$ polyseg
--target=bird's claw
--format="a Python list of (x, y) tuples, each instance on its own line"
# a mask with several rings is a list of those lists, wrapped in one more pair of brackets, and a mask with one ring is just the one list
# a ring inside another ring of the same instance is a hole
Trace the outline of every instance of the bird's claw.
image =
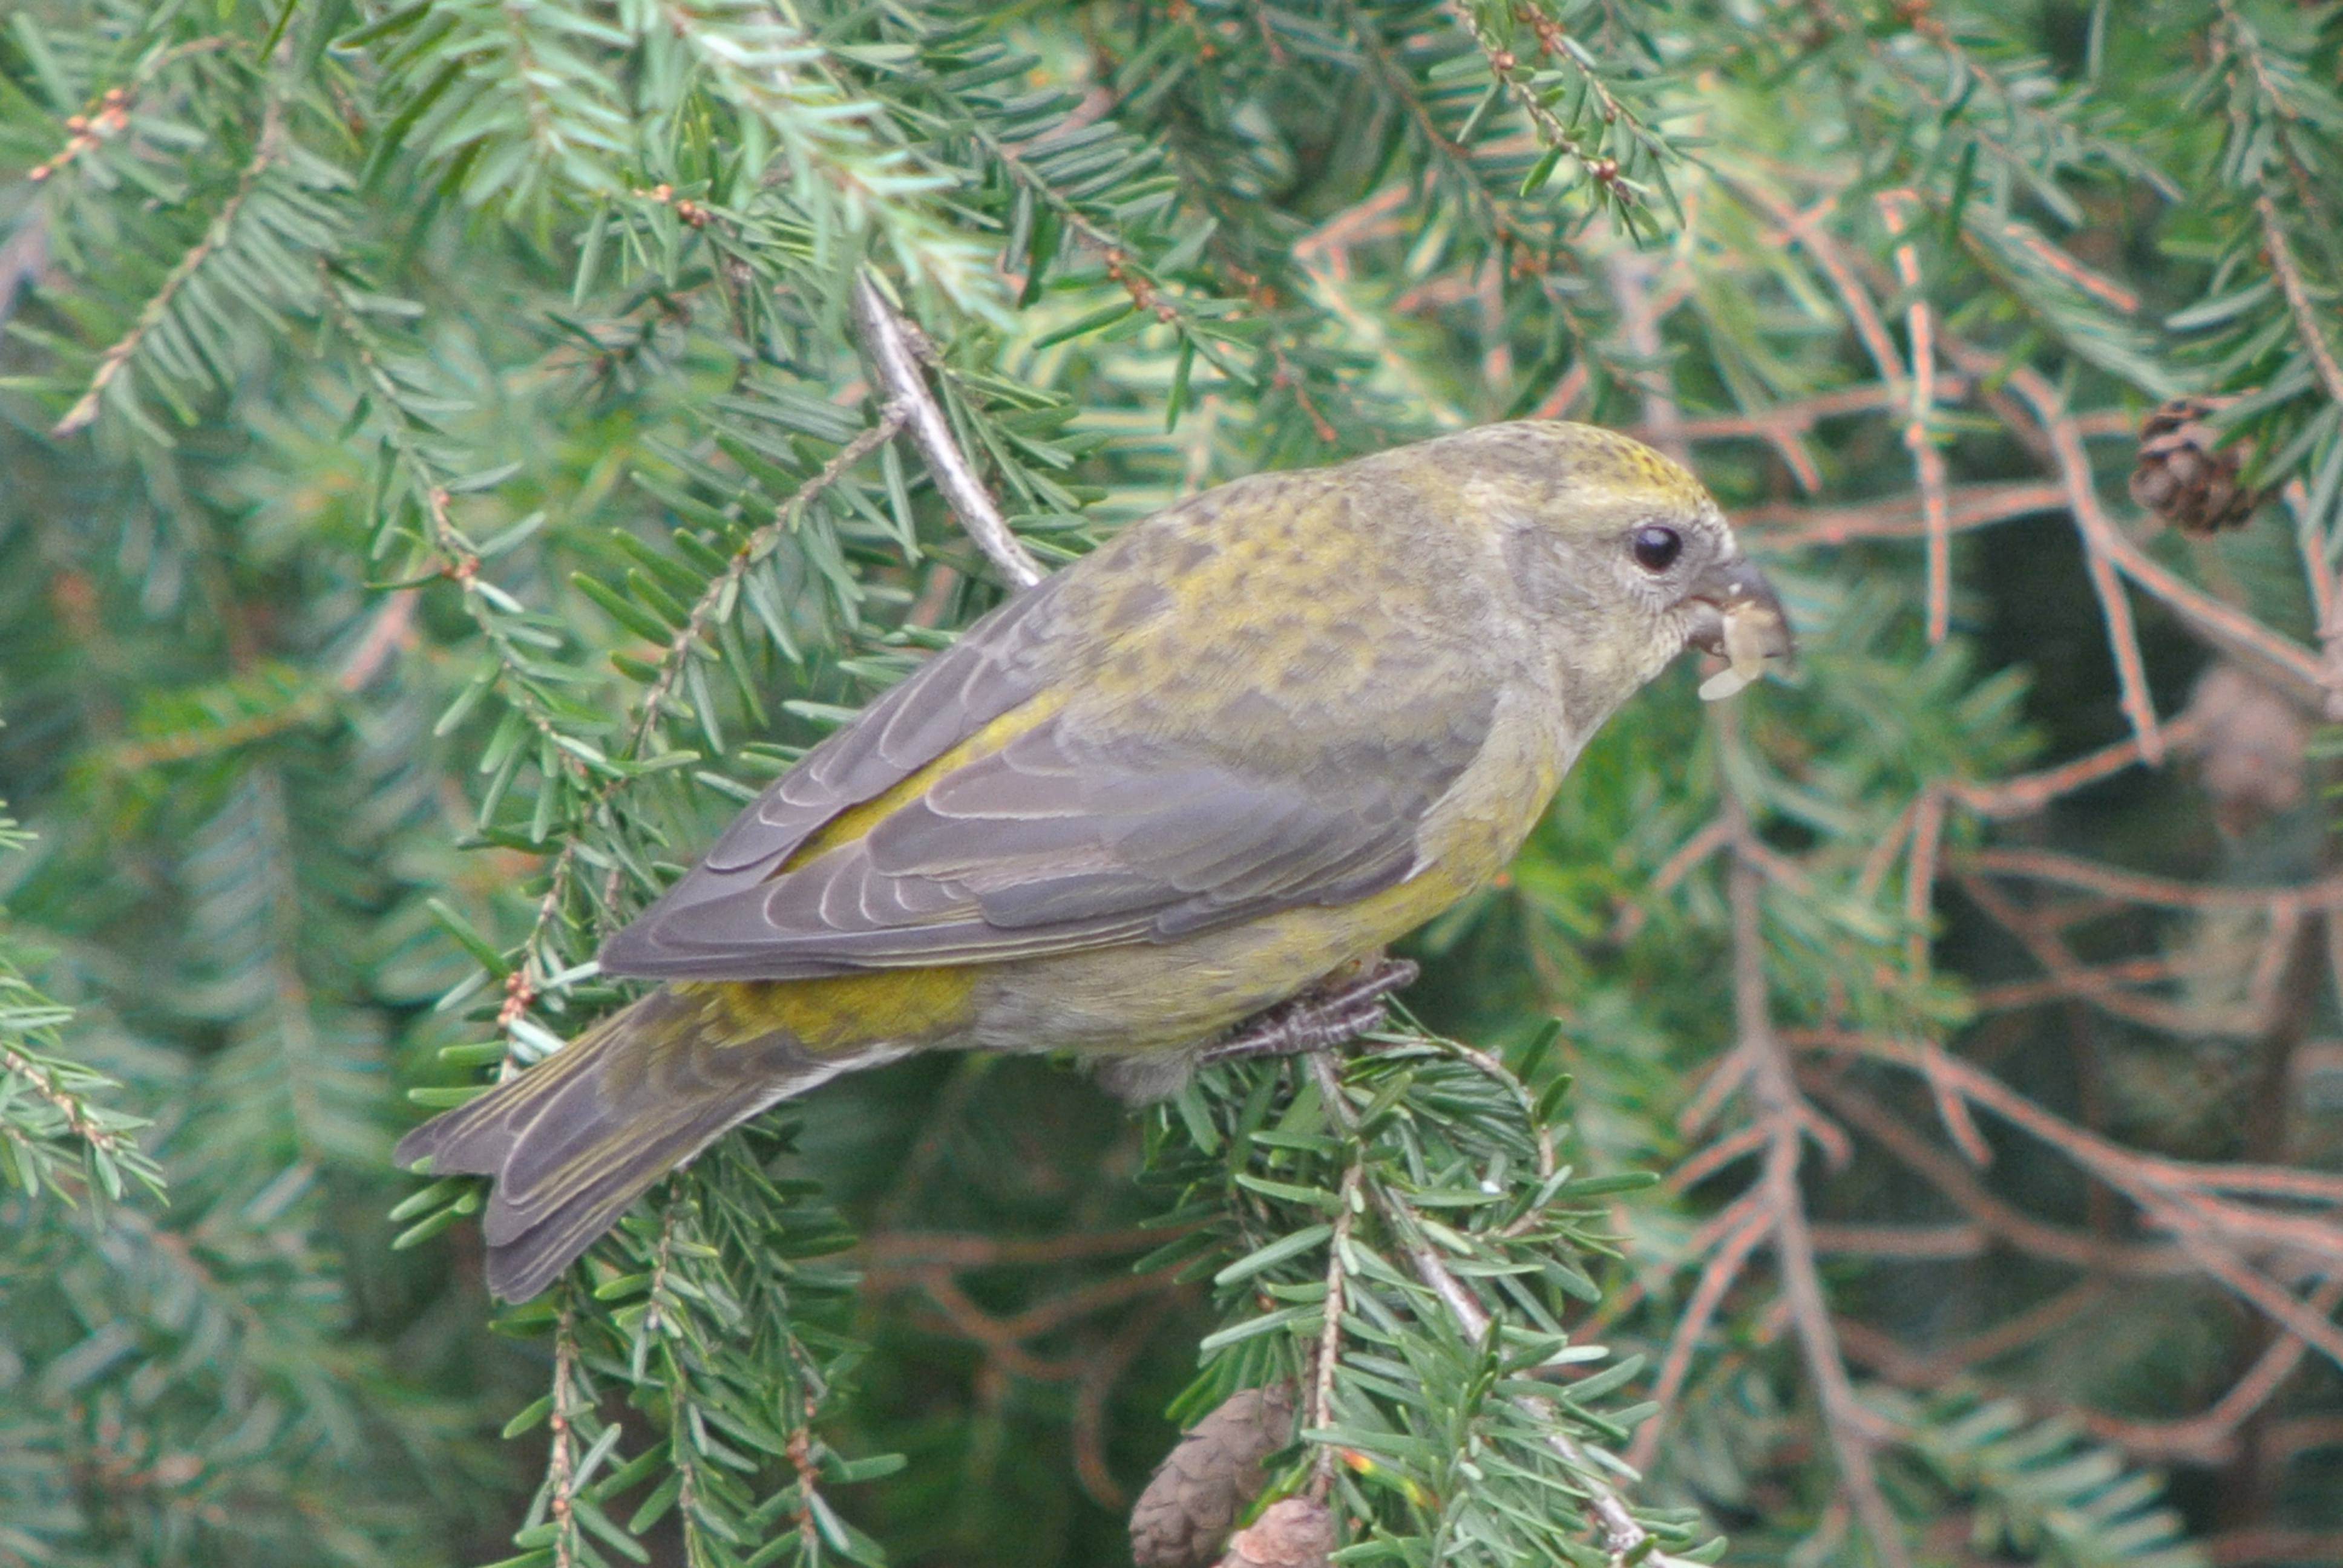
[(1336, 983), (1322, 986), (1252, 1017), (1227, 1040), (1202, 1053), (1198, 1060), (1204, 1064), (1274, 1056), (1297, 1055), (1331, 1048), (1374, 1030), (1385, 1020), (1387, 995), (1413, 982), (1421, 970), (1412, 960), (1385, 960), (1360, 974)]

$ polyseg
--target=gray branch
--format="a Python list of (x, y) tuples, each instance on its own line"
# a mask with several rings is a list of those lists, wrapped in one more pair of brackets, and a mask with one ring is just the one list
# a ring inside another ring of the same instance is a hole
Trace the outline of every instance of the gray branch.
[(905, 321), (867, 273), (857, 277), (852, 297), (852, 311), (857, 329), (888, 402), (906, 409), (907, 423), (939, 487), (964, 529), (1002, 577), (1018, 588), (1031, 588), (1046, 574), (1012, 534), (995, 502), (955, 440), (948, 422), (921, 370), (912, 339), (915, 328)]

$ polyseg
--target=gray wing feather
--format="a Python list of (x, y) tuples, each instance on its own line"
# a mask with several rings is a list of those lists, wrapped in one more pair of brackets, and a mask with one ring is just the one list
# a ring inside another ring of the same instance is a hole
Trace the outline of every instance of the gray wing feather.
[(1002, 606), (807, 756), (740, 815), (700, 863), (601, 950), (605, 973), (676, 979), (791, 980), (890, 968), (999, 960), (1130, 941), (1161, 941), (1302, 904), (1347, 902), (1403, 879), (1413, 867), (1420, 820), (1481, 750), (1493, 713), (1494, 692), (1427, 694), (1408, 713), (1386, 712), (1386, 730), (1295, 751), (1290, 719), (1275, 709), (1235, 720), (1280, 756), (1278, 767), (1253, 767), (1222, 742), (1095, 737), (1063, 712), (936, 781), (857, 840), (783, 871), (791, 855), (839, 813), (875, 798), (1060, 679), (1068, 613), (1061, 574)]
[(1051, 578), (1001, 607), (969, 629), (954, 645), (869, 705), (856, 720), (817, 746), (738, 818), (701, 863), (710, 872), (770, 871), (839, 812), (881, 793), (986, 724), (1034, 696), (1047, 681), (1045, 650), (1057, 618), (1061, 578)]
[(623, 972), (724, 979), (804, 979), (876, 968), (999, 960), (1133, 940), (1161, 941), (1302, 904), (1346, 902), (1401, 880), (1413, 866), (1415, 830), (1423, 815), (1482, 747), (1490, 714), (1452, 709), (1444, 737), (1350, 757), (1307, 789), (1294, 780), (1165, 748), (1086, 740), (1057, 717), (948, 776), (856, 840), (770, 879), (712, 879), (697, 871), (633, 928), (644, 938)]
[[(1032, 698), (1048, 683), (1051, 636), (1061, 617), (1061, 577), (1047, 579), (975, 622), (951, 647), (869, 705), (854, 721), (820, 742), (737, 818), (696, 868), (603, 945), (598, 960), (606, 974), (676, 978), (760, 978), (680, 954), (669, 938), (669, 921), (687, 907), (731, 898), (757, 887), (820, 828), (842, 811), (882, 793), (984, 725)], [(842, 972), (838, 965), (816, 964), (790, 971), (790, 979)]]

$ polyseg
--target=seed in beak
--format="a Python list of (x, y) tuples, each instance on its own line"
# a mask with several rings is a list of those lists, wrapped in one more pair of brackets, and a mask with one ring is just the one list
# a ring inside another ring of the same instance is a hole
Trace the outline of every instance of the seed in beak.
[(1786, 624), (1777, 606), (1755, 598), (1739, 598), (1723, 607), (1722, 650), (1728, 662), (1727, 668), (1709, 677), (1699, 688), (1699, 695), (1705, 701), (1719, 701), (1735, 695), (1760, 678), (1771, 660), (1788, 658), (1791, 643)]

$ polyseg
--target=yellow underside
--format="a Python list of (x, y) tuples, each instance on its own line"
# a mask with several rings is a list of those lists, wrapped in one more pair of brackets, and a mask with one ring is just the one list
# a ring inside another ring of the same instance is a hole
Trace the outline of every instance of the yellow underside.
[(802, 980), (679, 983), (678, 992), (709, 996), (703, 1039), (736, 1046), (784, 1032), (818, 1055), (883, 1043), (947, 1047), (972, 1044), (1109, 1051), (1167, 1049), (1195, 1043), (1305, 988), (1321, 976), (1383, 946), (1453, 902), (1464, 890), (1435, 869), (1345, 907), (1302, 907), (1167, 944), (1125, 943), (1004, 963), (911, 968)]
[(826, 1054), (884, 1041), (916, 1042), (936, 1040), (965, 1027), (972, 1019), (971, 999), (980, 973), (973, 968), (929, 967), (784, 981), (684, 982), (673, 988), (683, 994), (708, 992), (717, 1002), (707, 1017), (709, 1038), (724, 1044), (743, 1044), (782, 1031), (793, 1037), (809, 1051)]

